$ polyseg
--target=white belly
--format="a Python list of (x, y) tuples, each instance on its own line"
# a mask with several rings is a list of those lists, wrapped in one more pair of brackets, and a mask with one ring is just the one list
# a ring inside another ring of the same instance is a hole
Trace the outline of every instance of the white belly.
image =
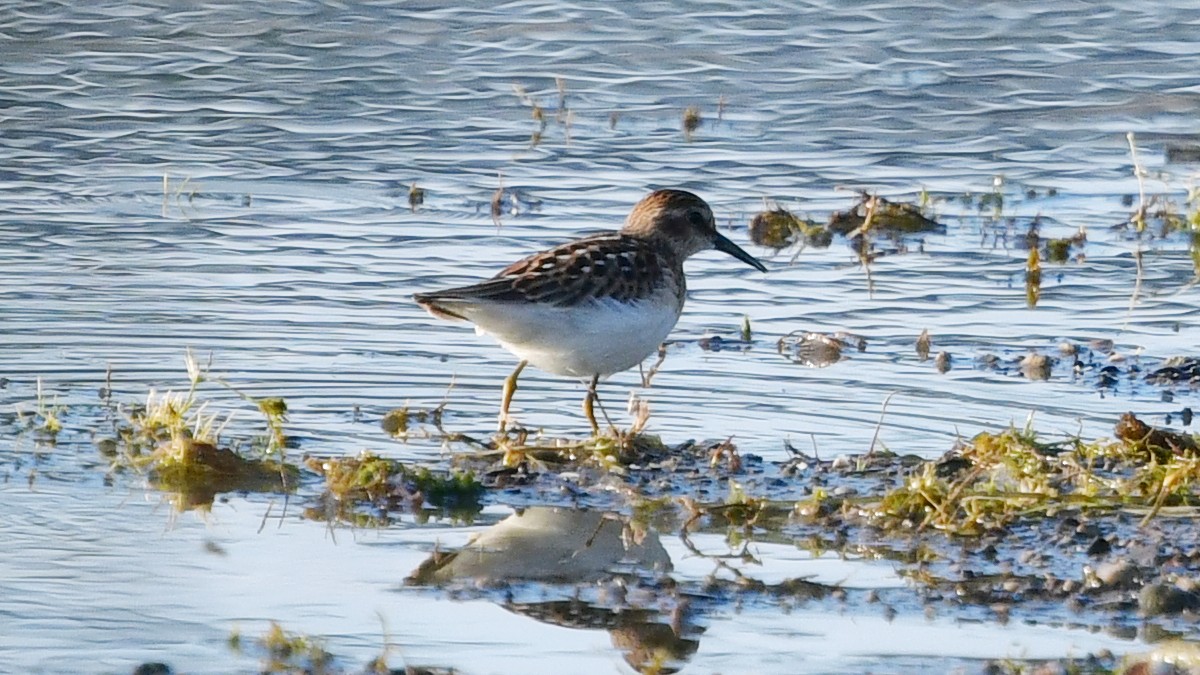
[(672, 294), (663, 293), (641, 301), (628, 303), (605, 299), (570, 307), (512, 304), (476, 308), (469, 317), (476, 325), (478, 331), (493, 336), (504, 348), (542, 370), (555, 374), (586, 378), (596, 375), (607, 376), (633, 367), (655, 352), (677, 322), (681, 309)]

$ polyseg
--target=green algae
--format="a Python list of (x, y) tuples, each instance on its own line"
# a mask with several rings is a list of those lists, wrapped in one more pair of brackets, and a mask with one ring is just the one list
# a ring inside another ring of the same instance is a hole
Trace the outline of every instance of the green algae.
[(324, 478), (324, 491), (317, 501), (326, 508), (309, 510), (308, 515), (313, 518), (365, 524), (387, 524), (389, 518), (362, 517), (363, 509), (372, 509), (386, 513), (397, 509), (423, 515), (428, 507), (455, 518), (469, 520), (481, 509), (484, 487), (471, 471), (438, 472), (425, 467), (411, 467), (400, 461), (379, 456), (369, 452), (363, 452), (358, 457), (306, 458), (305, 467)]

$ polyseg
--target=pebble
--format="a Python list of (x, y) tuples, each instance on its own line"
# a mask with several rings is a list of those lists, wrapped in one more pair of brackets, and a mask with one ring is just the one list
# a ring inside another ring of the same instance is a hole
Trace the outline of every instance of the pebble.
[(1138, 568), (1127, 560), (1103, 562), (1096, 566), (1094, 573), (1096, 579), (1102, 586), (1110, 588), (1117, 587), (1127, 587), (1133, 583), (1138, 573)]
[(952, 368), (952, 358), (949, 352), (945, 351), (940, 351), (935, 358), (935, 368), (940, 373), (946, 373)]
[(1162, 615), (1177, 614), (1186, 610), (1194, 611), (1200, 608), (1200, 595), (1194, 592), (1183, 590), (1173, 585), (1159, 582), (1145, 585), (1138, 596), (1138, 604), (1141, 614), (1146, 617), (1152, 617)]
[(1112, 547), (1108, 540), (1103, 537), (1096, 537), (1095, 539), (1088, 548), (1086, 552), (1088, 556), (1104, 556), (1111, 552)]

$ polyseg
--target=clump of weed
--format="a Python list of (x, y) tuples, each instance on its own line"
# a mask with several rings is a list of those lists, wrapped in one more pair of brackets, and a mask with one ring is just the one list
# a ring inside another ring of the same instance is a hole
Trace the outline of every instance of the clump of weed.
[(415, 212), (418, 207), (424, 204), (426, 193), (426, 189), (418, 187), (417, 183), (413, 182), (410, 186), (408, 194), (408, 202), (411, 211)]
[(943, 231), (944, 227), (937, 222), (927, 217), (920, 206), (906, 202), (893, 201), (863, 192), (856, 204), (849, 209), (831, 214), (827, 227), (834, 233), (853, 237), (864, 233), (868, 228), (877, 232), (894, 235), (923, 233)]
[(1117, 426), (1117, 440), (1087, 443), (1076, 437), (1053, 443), (1041, 441), (1029, 427), (1023, 430), (1012, 428), (999, 433), (982, 433), (961, 444), (940, 460), (923, 462), (909, 472), (901, 484), (876, 499), (868, 499), (858, 506), (873, 522), (887, 529), (898, 527), (933, 528), (957, 535), (972, 536), (1007, 527), (1019, 519), (1049, 516), (1063, 508), (1103, 511), (1134, 508), (1148, 510), (1150, 518), (1164, 506), (1195, 506), (1200, 504), (1200, 460), (1195, 451), (1196, 443), (1193, 437), (1154, 430), (1127, 414)]
[(993, 220), (999, 220), (1002, 216), (1005, 203), (1004, 192), (1004, 187), (1005, 181), (1003, 176), (998, 175), (993, 177), (992, 186), (992, 190), (981, 195), (977, 203), (977, 208), (979, 213), (991, 209), (991, 216)]
[(410, 467), (399, 461), (365, 452), (356, 457), (330, 458), (307, 458), (307, 468), (325, 477), (325, 493), (322, 500), (340, 520), (352, 519), (348, 515), (363, 507), (372, 507), (386, 512), (399, 509), (419, 513), (430, 507), (454, 516), (469, 516), (480, 511), (484, 488), (471, 471), (434, 472), (424, 467)]
[(702, 122), (702, 118), (700, 110), (698, 106), (693, 105), (686, 108), (683, 113), (682, 122), (682, 127), (686, 139), (690, 141), (695, 133), (699, 128)]
[(818, 248), (828, 247), (832, 241), (832, 234), (828, 229), (814, 221), (799, 217), (784, 208), (774, 205), (755, 215), (750, 222), (749, 229), (750, 238), (755, 244), (778, 250), (800, 243)]
[(32, 414), (28, 418), (19, 406), (16, 410), (17, 418), (20, 424), (26, 429), (31, 430), (43, 440), (51, 444), (55, 442), (58, 434), (63, 430), (62, 416), (67, 408), (58, 404), (58, 398), (56, 394), (52, 401), (48, 401), (43, 386), (42, 378), (38, 377), (36, 381), (35, 408)]
[(265, 451), (269, 454), (282, 454), (286, 448), (287, 440), (283, 426), (286, 421), (286, 416), (288, 411), (286, 401), (279, 397), (268, 397), (260, 399), (248, 399), (254, 402), (264, 417), (267, 425), (268, 435)]
[[(271, 674), (300, 673), (330, 673), (333, 666), (333, 657), (325, 648), (324, 641), (303, 634), (284, 630), (278, 622), (271, 622), (266, 632), (254, 641), (254, 645), (262, 652), (262, 672)], [(239, 636), (230, 638), (230, 646), (240, 651), (242, 640)]]
[(1066, 238), (1060, 238), (1058, 239), (1049, 239), (1046, 243), (1046, 257), (1048, 261), (1056, 263), (1064, 263), (1069, 260), (1070, 254), (1071, 240)]
[(381, 418), (380, 423), (381, 428), (392, 437), (403, 439), (408, 437), (411, 423), (425, 423), (433, 425), (437, 430), (442, 431), (442, 416), (446, 404), (444, 403), (432, 409), (423, 409), (413, 408), (407, 405), (389, 411)]
[(1069, 262), (1071, 258), (1072, 248), (1080, 249), (1087, 243), (1087, 234), (1085, 229), (1081, 227), (1075, 234), (1069, 237), (1057, 238), (1046, 238), (1040, 234), (1041, 218), (1034, 218), (1030, 223), (1025, 236), (1025, 244), (1030, 250), (1039, 249), (1041, 258), (1047, 262), (1061, 264)]
[(932, 345), (932, 339), (927, 329), (923, 329), (921, 333), (918, 337), (915, 344), (915, 348), (918, 358), (922, 362), (928, 361)]
[(189, 349), (185, 358), (190, 385), (185, 393), (149, 391), (145, 404), (126, 409), (125, 422), (118, 425), (115, 443), (101, 443), (100, 447), (111, 460), (115, 469), (131, 469), (146, 473), (154, 486), (180, 495), (180, 506), (186, 508), (210, 506), (217, 493), (236, 491), (291, 491), (296, 484), (299, 474), (298, 467), (282, 461), (286, 439), (282, 427), (286, 414), (286, 403), (280, 398), (254, 399), (239, 393), (245, 399), (253, 401), (266, 421), (268, 435), (261, 447), (262, 458), (248, 458), (221, 444), (221, 433), (232, 418), (232, 413), (219, 423), (219, 414), (207, 412), (208, 402), (199, 401), (196, 390), (209, 378), (209, 366), (201, 367)]
[(876, 249), (874, 237), (881, 234), (896, 239), (904, 235), (945, 230), (940, 224), (926, 216), (920, 206), (904, 202), (894, 202), (867, 192), (861, 192), (859, 200), (851, 209), (832, 213), (826, 227), (828, 231), (848, 236), (852, 248), (858, 255), (860, 264), (866, 276), (868, 293), (873, 295), (875, 285), (870, 266), (880, 254)]
[(564, 465), (590, 465), (623, 474), (627, 467), (656, 461), (668, 455), (670, 451), (658, 435), (644, 433), (650, 418), (649, 404), (644, 400), (636, 397), (630, 400), (628, 412), (634, 417), (629, 429), (620, 429), (610, 424), (607, 431), (579, 440), (532, 437), (524, 430), (512, 436), (506, 435), (496, 438), (492, 448), (462, 459), (470, 461), (498, 459), (501, 467), (516, 468), (531, 464)]

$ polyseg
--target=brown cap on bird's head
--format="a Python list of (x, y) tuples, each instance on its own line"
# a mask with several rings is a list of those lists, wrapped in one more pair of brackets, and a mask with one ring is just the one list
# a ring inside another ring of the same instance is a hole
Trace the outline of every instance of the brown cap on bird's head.
[(766, 268), (760, 262), (717, 231), (713, 213), (705, 201), (691, 192), (673, 189), (656, 190), (638, 202), (627, 217), (622, 233), (641, 238), (656, 240), (678, 252), (681, 258), (686, 258), (698, 252), (714, 248), (730, 255), (764, 272)]

